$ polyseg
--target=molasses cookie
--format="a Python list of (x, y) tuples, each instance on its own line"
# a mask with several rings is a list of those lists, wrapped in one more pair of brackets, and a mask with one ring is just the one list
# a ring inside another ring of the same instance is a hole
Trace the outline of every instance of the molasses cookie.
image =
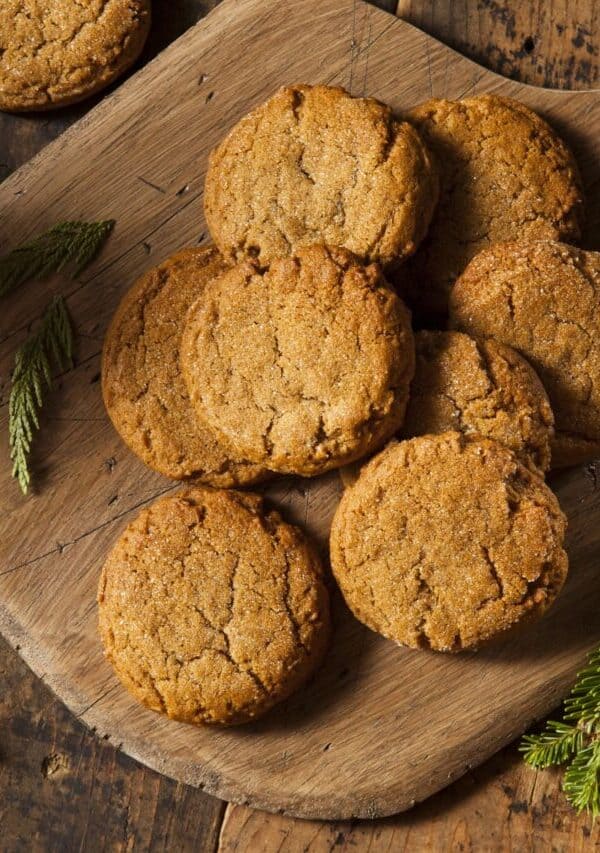
[(365, 259), (392, 264), (413, 253), (427, 230), (438, 197), (438, 175), (426, 148), (412, 125), (394, 118), (389, 108), (372, 99), (355, 98), (339, 87), (298, 85), (281, 88), (275, 95), (241, 120), (211, 155), (205, 188), (205, 215), (213, 239), (226, 257), (238, 260), (248, 256), (256, 257), (262, 265), (296, 252), (299, 247), (319, 243), (343, 246)]
[(452, 432), (391, 444), (364, 466), (356, 483), (345, 490), (333, 521), (331, 536), (332, 568), (349, 608), (366, 626), (403, 645), (451, 652), (474, 647), (523, 620), (541, 615), (554, 601), (565, 580), (569, 563), (563, 547), (566, 522), (556, 498), (540, 477), (523, 466), (511, 451), (494, 441)]
[(147, 707), (183, 722), (233, 724), (255, 719), (297, 689), (313, 673), (323, 657), (330, 631), (328, 594), (322, 580), (320, 563), (301, 532), (264, 507), (261, 498), (252, 494), (194, 488), (154, 502), (129, 524), (104, 564), (99, 587), (99, 624), (106, 655), (126, 688)]
[(545, 472), (550, 466), (550, 441), (553, 435), (553, 415), (547, 395), (533, 368), (514, 350), (492, 339), (479, 341), (459, 332), (421, 331), (415, 335), (416, 355), (416, 368), (404, 423), (400, 433), (403, 438), (454, 430), (468, 434), (478, 434), (498, 441), (513, 450), (522, 463), (535, 470)]
[(459, 101), (433, 99), (414, 109), (408, 116), (444, 167), (441, 177), (440, 201), (427, 236), (417, 255), (401, 273), (400, 288), (410, 305), (423, 314), (445, 315), (450, 287), (474, 255), (491, 244), (511, 240), (549, 238), (571, 242), (579, 240), (583, 215), (582, 188), (577, 166), (569, 149), (544, 120), (524, 105), (514, 100), (493, 95), (484, 95)]
[(455, 285), (450, 301), (452, 325), (477, 337), (491, 336), (520, 351), (535, 368), (549, 395), (556, 421), (556, 435), (552, 449), (552, 467), (577, 464), (600, 456), (600, 253), (587, 252), (553, 241), (503, 244), (491, 247), (474, 258)]
[(184, 319), (189, 306), (201, 296), (208, 281), (225, 270), (227, 265), (214, 247), (182, 250), (143, 275), (126, 294), (117, 310), (106, 335), (102, 363), (102, 389), (106, 409), (115, 427), (128, 447), (150, 467), (167, 476), (180, 479), (194, 475), (212, 485), (225, 487), (255, 482), (266, 474), (264, 470), (245, 461), (203, 422), (199, 420), (189, 400), (179, 365), (179, 349)]
[(44, 110), (79, 101), (107, 86), (131, 66), (140, 54), (150, 27), (151, 0), (88, 0), (84, 3), (67, 0), (4, 0), (0, 5), (0, 109), (12, 111)]
[(300, 249), (294, 257), (277, 259), (267, 268), (252, 260), (244, 261), (212, 281), (188, 315), (181, 346), (181, 363), (190, 398), (200, 415), (231, 444), (240, 455), (274, 471), (312, 476), (356, 459), (379, 446), (397, 430), (403, 419), (414, 366), (414, 345), (408, 310), (382, 277), (378, 264), (364, 265), (346, 250), (316, 246)]

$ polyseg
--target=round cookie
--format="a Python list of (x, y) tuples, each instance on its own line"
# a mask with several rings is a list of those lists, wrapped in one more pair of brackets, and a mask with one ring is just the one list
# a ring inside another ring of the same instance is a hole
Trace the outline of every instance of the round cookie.
[(452, 325), (477, 337), (491, 336), (520, 351), (533, 366), (547, 390), (555, 416), (556, 434), (552, 447), (552, 467), (558, 467), (583, 462), (600, 456), (600, 253), (586, 252), (552, 240), (498, 245), (482, 252), (469, 265), (452, 290), (450, 304)]
[(192, 488), (152, 503), (127, 527), (104, 564), (99, 586), (99, 625), (105, 653), (125, 687), (147, 707), (183, 722), (233, 724), (257, 718), (302, 685), (321, 662), (330, 634), (329, 601), (318, 560), (301, 531), (283, 522), (277, 512), (265, 510), (260, 497), (246, 493)]
[(484, 95), (457, 101), (433, 99), (414, 109), (408, 116), (444, 167), (441, 177), (440, 201), (427, 236), (415, 258), (399, 273), (398, 286), (410, 305), (420, 314), (446, 315), (450, 287), (475, 254), (491, 244), (510, 240), (546, 238), (576, 242), (580, 237), (583, 214), (583, 195), (578, 168), (569, 149), (544, 120), (520, 102), (493, 95)]
[(150, 467), (169, 477), (181, 479), (194, 475), (211, 485), (224, 487), (255, 482), (268, 474), (265, 470), (246, 461), (199, 419), (190, 403), (179, 365), (179, 349), (185, 316), (189, 306), (201, 296), (208, 281), (226, 269), (227, 265), (214, 247), (184, 249), (143, 275), (123, 297), (105, 337), (102, 362), (102, 390), (106, 409), (115, 427), (128, 447)]
[(107, 86), (132, 65), (141, 52), (150, 27), (151, 9), (150, 0), (88, 0), (84, 3), (67, 0), (3, 0), (0, 11), (0, 109), (11, 111), (45, 110), (79, 101)]
[(550, 467), (550, 442), (553, 435), (554, 418), (546, 392), (532, 367), (513, 349), (491, 339), (478, 341), (460, 332), (422, 331), (415, 335), (416, 368), (405, 418), (399, 435), (405, 438), (454, 430), (468, 434), (477, 434), (497, 441), (513, 450), (523, 464), (542, 473)]
[(212, 237), (225, 256), (239, 260), (251, 255), (265, 265), (278, 257), (294, 254), (299, 247), (319, 243), (342, 246), (370, 261), (392, 264), (413, 253), (426, 232), (438, 197), (438, 173), (420, 137), (410, 124), (396, 119), (388, 107), (372, 99), (354, 98), (339, 87), (296, 85), (283, 88), (241, 120), (211, 155), (205, 186), (205, 215)]
[(278, 259), (266, 268), (251, 260), (243, 262), (211, 282), (200, 301), (189, 310), (181, 346), (181, 364), (189, 395), (199, 414), (243, 456), (274, 471), (312, 476), (358, 458), (381, 444), (397, 430), (403, 418), (414, 367), (414, 346), (408, 310), (382, 277), (378, 265), (365, 266), (346, 250), (316, 246), (300, 249), (294, 257)]
[(357, 482), (345, 490), (333, 521), (330, 549), (333, 572), (350, 609), (365, 625), (402, 645), (450, 652), (473, 648), (524, 619), (539, 616), (553, 603), (565, 580), (569, 564), (563, 546), (566, 521), (553, 494), (540, 477), (521, 465), (513, 453), (495, 441), (452, 432), (391, 444), (363, 468)]

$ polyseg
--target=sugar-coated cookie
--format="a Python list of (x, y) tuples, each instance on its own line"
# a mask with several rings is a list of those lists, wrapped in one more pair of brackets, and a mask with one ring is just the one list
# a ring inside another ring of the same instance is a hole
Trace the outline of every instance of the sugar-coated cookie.
[(580, 236), (583, 217), (583, 195), (578, 168), (568, 147), (542, 118), (519, 101), (493, 95), (484, 95), (457, 101), (433, 99), (417, 107), (408, 116), (442, 165), (440, 200), (427, 236), (414, 259), (400, 271), (399, 286), (410, 305), (421, 315), (445, 315), (451, 286), (477, 252), (494, 243), (513, 240), (546, 238), (576, 242)]
[(211, 485), (225, 487), (252, 483), (264, 477), (267, 472), (240, 457), (198, 417), (190, 402), (180, 370), (179, 355), (181, 336), (187, 310), (202, 294), (208, 282), (228, 267), (214, 247), (182, 249), (157, 267), (146, 272), (123, 297), (106, 334), (102, 362), (102, 389), (106, 409), (115, 427), (127, 445), (148, 465), (164, 475), (178, 479), (194, 476)]
[(318, 559), (300, 530), (283, 522), (278, 514), (265, 508), (260, 497), (246, 493), (194, 488), (155, 501), (130, 523), (113, 548), (103, 568), (99, 588), (99, 624), (106, 655), (126, 688), (147, 707), (183, 722), (233, 724), (255, 719), (302, 685), (320, 663), (328, 643), (330, 628), (329, 602)]
[(600, 253), (588, 252), (555, 241), (538, 241), (503, 244), (489, 248), (474, 258), (455, 285), (450, 298), (451, 323), (454, 327), (478, 337), (491, 336), (520, 351), (535, 368), (548, 393), (555, 416), (556, 433), (552, 448), (552, 467), (559, 467), (591, 460), (600, 456)]
[(364, 265), (346, 250), (317, 246), (300, 249), (293, 257), (274, 260), (267, 268), (254, 261), (243, 262), (211, 281), (198, 303), (189, 310), (181, 347), (181, 363), (190, 398), (200, 415), (233, 446), (239, 455), (274, 471), (311, 476), (339, 466), (373, 450), (394, 434), (402, 422), (414, 367), (414, 345), (408, 310), (382, 277), (378, 264)]
[(0, 7), (0, 109), (14, 111), (45, 110), (79, 101), (106, 87), (132, 65), (142, 51), (150, 26), (151, 0), (87, 0), (83, 3), (72, 0), (2, 0)]
[(511, 451), (492, 440), (450, 432), (391, 444), (363, 467), (356, 483), (345, 490), (333, 521), (330, 545), (332, 569), (346, 601), (357, 618), (372, 629), (403, 645), (450, 652), (473, 648), (523, 620), (541, 615), (554, 601), (567, 577), (568, 561), (563, 545), (566, 522), (557, 500), (541, 478), (522, 465)]
[(429, 153), (413, 126), (394, 117), (390, 108), (372, 99), (356, 98), (338, 87), (298, 85), (281, 88), (275, 95), (242, 119), (212, 153), (205, 188), (205, 215), (212, 237), (225, 256), (237, 260), (251, 255), (264, 265), (277, 257), (295, 253), (299, 247), (317, 243), (343, 246), (365, 259), (393, 265), (413, 253), (425, 234), (438, 198), (438, 173)]

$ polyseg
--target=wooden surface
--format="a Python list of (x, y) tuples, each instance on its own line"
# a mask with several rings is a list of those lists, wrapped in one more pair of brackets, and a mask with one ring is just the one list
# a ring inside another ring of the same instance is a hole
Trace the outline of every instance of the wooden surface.
[[(528, 839), (535, 843), (551, 842), (555, 849), (577, 849), (578, 843), (589, 842), (587, 824), (569, 814), (557, 792), (556, 777), (544, 775), (538, 779), (537, 775), (521, 766), (509, 751), (489, 764), (491, 772), (477, 771), (477, 797), (473, 796), (474, 779), (470, 776), (408, 816), (374, 827), (333, 826), (322, 829), (303, 822), (295, 822), (250, 812), (242, 807), (232, 807), (221, 837), (222, 847), (232, 849), (239, 828), (244, 827), (244, 838), (264, 838), (264, 844), (289, 849), (303, 847), (312, 839), (310, 849), (328, 849), (334, 841), (340, 846), (378, 842), (394, 849), (410, 842), (410, 849), (440, 849), (423, 846), (431, 843), (460, 845), (479, 842), (477, 849), (494, 849), (499, 837), (514, 843)], [(115, 764), (129, 764), (130, 778), (142, 775), (144, 779), (154, 777), (119, 755), (114, 761), (100, 762), (97, 769), (79, 760), (77, 771), (90, 778), (104, 780), (103, 786), (91, 784), (86, 799), (89, 803), (97, 802), (111, 780), (119, 787)], [(29, 791), (32, 797), (38, 770), (34, 755), (32, 762), (22, 761), (19, 770), (29, 770), (31, 789), (27, 788), (27, 774), (11, 772), (15, 760), (0, 764), (0, 790), (10, 787), (11, 793)], [(153, 847), (172, 842), (185, 844), (192, 838), (184, 832), (189, 827), (175, 822), (169, 823), (164, 835), (146, 834), (147, 843)], [(44, 784), (35, 789), (49, 810), (60, 808), (62, 785)], [(45, 692), (29, 675), (31, 705), (37, 706), (40, 719), (58, 712), (43, 706)], [(108, 826), (113, 823), (114, 838), (120, 837), (119, 804), (112, 799), (115, 808), (107, 810), (102, 838), (110, 838)], [(148, 821), (150, 811), (127, 818), (123, 844), (136, 838), (136, 821)], [(64, 827), (64, 838), (73, 838), (72, 829), (83, 825), (87, 811), (70, 811), (69, 829)], [(58, 770), (41, 778), (68, 779), (75, 775), (72, 767), (63, 768), (60, 758)], [(2, 715), (20, 697), (8, 685), (8, 703), (5, 694), (2, 698)], [(43, 824), (43, 811), (37, 824), (36, 814), (23, 807), (23, 823), (27, 813), (31, 825)], [(200, 794), (187, 789), (196, 804), (217, 804)], [(14, 804), (14, 796), (0, 813), (3, 828)], [(495, 821), (505, 818), (507, 834), (499, 835), (493, 828)], [(52, 746), (50, 733), (40, 731), (40, 748)], [(5, 838), (17, 840), (19, 830), (13, 821)], [(54, 735), (66, 752), (80, 748)], [(59, 724), (61, 728), (70, 727), (77, 731), (78, 723), (68, 721), (66, 714)], [(32, 752), (30, 742), (23, 739), (19, 741), (19, 752)], [(109, 745), (101, 744), (102, 755), (114, 753)], [(503, 782), (498, 782), (493, 775), (503, 768)], [(161, 787), (171, 785), (176, 795), (178, 789), (171, 783), (161, 779)], [(542, 828), (551, 824), (555, 827), (542, 835)], [(207, 850), (212, 847), (212, 836), (207, 835)], [(532, 794), (525, 799), (518, 798), (521, 793)], [(263, 826), (263, 831), (257, 836), (258, 826)], [(37, 721), (28, 721), (29, 726), (35, 726)]]
[[(432, 95), (459, 97), (467, 92), (489, 91), (516, 96), (548, 116), (573, 143), (589, 194), (589, 233), (596, 237), (600, 204), (593, 204), (600, 166), (600, 94), (568, 94), (528, 87), (495, 76), (389, 14), (350, 0), (300, 0), (289, 8), (277, 2), (226, 0), (203, 22), (191, 30), (60, 139), (0, 186), (0, 220), (7, 248), (59, 219), (66, 209), (83, 218), (114, 217), (118, 223), (104, 253), (79, 281), (67, 287), (70, 310), (79, 333), (78, 364), (46, 412), (53, 424), (36, 445), (42, 476), (40, 493), (24, 499), (14, 486), (0, 497), (4, 530), (0, 546), (0, 629), (26, 660), (82, 720), (147, 765), (226, 799), (296, 816), (325, 818), (378, 817), (409, 808), (489, 756), (556, 704), (590, 649), (600, 642), (600, 589), (594, 582), (600, 537), (600, 495), (583, 469), (562, 475), (554, 484), (570, 521), (571, 579), (549, 619), (474, 655), (446, 656), (400, 649), (363, 628), (339, 606), (333, 648), (311, 685), (256, 725), (222, 731), (181, 725), (144, 710), (124, 691), (104, 659), (97, 634), (95, 599), (99, 570), (112, 543), (141, 505), (175, 487), (127, 453), (104, 413), (97, 380), (101, 339), (118, 301), (140, 271), (180, 247), (207, 239), (202, 216), (202, 187), (209, 152), (233, 123), (286, 80), (327, 81), (344, 84), (354, 93), (378, 96), (400, 111)], [(330, 520), (339, 499), (340, 483), (336, 473), (312, 481), (275, 480), (266, 493), (291, 521), (299, 521), (326, 551)], [(39, 297), (52, 291), (55, 281), (24, 289), (4, 309), (10, 333), (0, 344), (0, 364), (9, 366), (15, 348), (39, 313)], [(0, 475), (9, 478), (7, 453), (0, 459)]]
[(588, 89), (599, 86), (600, 75), (598, 29), (600, 25), (600, 5), (592, 0), (512, 0), (508, 3), (501, 0), (437, 0), (433, 2), (418, 0), (398, 0), (397, 15), (479, 62), (508, 77), (535, 85), (566, 89)]

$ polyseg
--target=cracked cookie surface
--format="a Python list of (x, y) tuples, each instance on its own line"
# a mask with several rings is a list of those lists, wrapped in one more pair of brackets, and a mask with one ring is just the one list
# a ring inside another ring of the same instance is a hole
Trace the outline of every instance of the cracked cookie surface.
[(357, 482), (345, 490), (333, 521), (330, 548), (333, 571), (347, 603), (357, 618), (370, 628), (403, 645), (449, 651), (473, 648), (524, 619), (539, 616), (552, 604), (567, 577), (568, 561), (562, 546), (567, 522), (554, 495), (541, 478), (520, 464), (512, 452), (496, 442), (451, 432), (392, 444), (364, 466)]
[(498, 245), (482, 252), (471, 262), (452, 290), (450, 302), (451, 322), (454, 327), (479, 337), (491, 336), (520, 351), (535, 368), (548, 393), (555, 416), (556, 434), (552, 444), (552, 467), (558, 467), (587, 461), (600, 456), (600, 253), (588, 252), (555, 241), (538, 241)]
[(211, 485), (225, 487), (255, 482), (268, 474), (265, 470), (244, 460), (204, 422), (200, 420), (190, 402), (180, 370), (179, 353), (182, 330), (187, 309), (202, 295), (209, 280), (228, 268), (215, 247), (183, 249), (143, 275), (124, 296), (106, 334), (102, 362), (102, 388), (105, 405), (113, 424), (129, 448), (150, 467), (167, 476), (178, 479), (194, 476)]
[(450, 287), (476, 253), (491, 244), (519, 239), (533, 240), (543, 238), (576, 242), (580, 237), (583, 215), (583, 197), (578, 167), (569, 149), (544, 120), (520, 102), (492, 95), (485, 95), (458, 101), (432, 99), (414, 109), (408, 116), (444, 167), (441, 177), (440, 200), (428, 233), (417, 255), (399, 273), (398, 284), (408, 303), (419, 313), (446, 314)]
[(546, 472), (550, 464), (550, 442), (553, 435), (554, 418), (548, 397), (533, 368), (513, 349), (492, 339), (478, 341), (468, 335), (457, 332), (422, 331), (415, 334), (416, 368), (405, 419), (399, 435), (405, 438), (454, 430), (467, 434), (477, 434), (500, 442), (515, 452), (521, 462), (534, 470)]
[(318, 243), (343, 246), (365, 259), (390, 265), (413, 253), (427, 230), (438, 196), (438, 171), (419, 135), (409, 123), (396, 120), (388, 107), (372, 99), (354, 98), (339, 87), (298, 85), (281, 88), (274, 96), (242, 119), (211, 155), (205, 188), (205, 213), (211, 236), (224, 255), (237, 259), (254, 255), (262, 264), (293, 253), (301, 246)]
[(339, 466), (374, 449), (396, 432), (403, 418), (414, 367), (414, 345), (408, 310), (383, 279), (378, 264), (365, 266), (346, 250), (315, 246), (299, 250), (295, 257), (278, 259), (265, 269), (253, 261), (243, 262), (212, 281), (197, 304), (189, 310), (181, 346), (181, 363), (190, 398), (202, 417), (245, 457), (274, 471), (311, 476)]
[(150, 0), (88, 0), (84, 3), (67, 0), (2, 0), (0, 11), (0, 109), (15, 111), (48, 109), (80, 100), (110, 84), (136, 60), (144, 45), (150, 26), (151, 7)]
[(328, 643), (330, 628), (329, 601), (318, 559), (300, 530), (283, 522), (276, 512), (266, 510), (259, 495), (194, 488), (153, 502), (126, 528), (105, 563), (99, 585), (99, 624), (106, 655), (126, 688), (148, 707), (183, 722), (233, 724), (255, 719), (301, 686), (319, 665)]

